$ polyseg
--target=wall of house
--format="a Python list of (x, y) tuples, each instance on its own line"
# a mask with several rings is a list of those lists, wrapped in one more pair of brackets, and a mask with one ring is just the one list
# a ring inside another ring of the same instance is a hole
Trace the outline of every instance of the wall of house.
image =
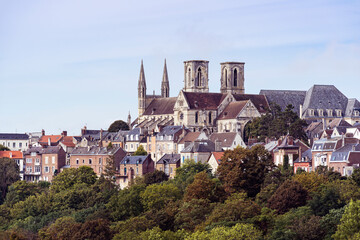
[(12, 151), (25, 151), (29, 149), (29, 140), (9, 140), (3, 139), (5, 140), (0, 140), (0, 144), (7, 147)]
[(24, 179), (25, 181), (34, 182), (41, 180), (41, 178), (40, 180), (42, 170), (41, 172), (42, 164), (41, 166), (42, 158), (41, 154), (33, 153), (34, 154), (25, 155), (24, 158), (25, 159), (24, 162), (25, 169), (24, 174)]

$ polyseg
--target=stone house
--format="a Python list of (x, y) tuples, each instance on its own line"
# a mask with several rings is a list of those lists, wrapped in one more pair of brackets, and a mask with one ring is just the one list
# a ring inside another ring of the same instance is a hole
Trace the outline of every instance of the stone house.
[(160, 171), (164, 171), (169, 177), (171, 179), (173, 179), (175, 177), (176, 173), (176, 169), (180, 167), (180, 154), (164, 154), (156, 163), (156, 169)]
[(11, 133), (0, 133), (0, 144), (4, 146), (9, 148), (12, 151), (26, 151), (29, 147), (29, 137), (27, 134)]
[(151, 157), (150, 153), (146, 156), (125, 156), (117, 166), (119, 166), (119, 174), (117, 179), (117, 183), (118, 183), (121, 189), (126, 188), (135, 177), (141, 177), (147, 173), (153, 172), (155, 169), (154, 162), (151, 158)]
[(302, 153), (308, 150), (309, 148), (306, 144), (299, 140), (294, 140), (292, 136), (286, 135), (288, 136), (283, 137), (278, 140), (279, 145), (273, 150), (273, 154), (274, 160), (275, 165), (283, 165), (284, 163), (284, 157), (287, 155), (289, 159), (289, 166), (293, 166), (296, 159), (300, 157), (301, 158)]
[(181, 166), (185, 161), (186, 160), (193, 160), (196, 162), (207, 163), (208, 160), (212, 152), (221, 152), (222, 150), (220, 143), (216, 146), (212, 141), (208, 140), (197, 140), (193, 142), (187, 142), (185, 143), (185, 147), (181, 152)]
[(209, 140), (215, 143), (215, 142), (219, 142), (221, 144), (221, 148), (224, 150), (232, 150), (237, 147), (239, 146), (245, 148), (247, 147), (242, 138), (240, 134), (240, 132), (224, 132), (220, 133), (214, 133), (210, 135)]

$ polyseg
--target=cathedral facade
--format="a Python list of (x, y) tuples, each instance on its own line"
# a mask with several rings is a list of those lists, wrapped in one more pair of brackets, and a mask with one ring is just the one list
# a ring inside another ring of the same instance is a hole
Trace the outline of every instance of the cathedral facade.
[[(138, 113), (137, 126), (146, 130), (151, 131), (163, 126), (172, 125), (183, 126), (194, 131), (202, 131), (208, 134), (215, 132), (243, 132), (244, 125), (253, 118), (265, 113), (265, 109), (269, 106), (265, 96), (261, 95), (257, 95), (245, 94), (244, 81), (244, 62), (225, 62), (220, 64), (221, 76), (220, 82), (221, 86), (219, 93), (213, 93), (209, 92), (209, 80), (208, 61), (202, 60), (191, 60), (184, 62), (184, 86), (177, 97), (169, 97), (170, 93), (170, 88), (167, 70), (166, 61), (165, 61), (161, 86), (161, 95), (146, 95), (146, 82), (143, 62), (141, 62), (140, 74), (138, 84)], [(230, 103), (238, 102), (240, 101), (245, 103), (231, 105), (232, 114), (223, 113), (227, 108)], [(218, 124), (219, 116), (221, 116), (221, 126), (227, 126), (229, 122), (231, 127), (227, 128), (219, 128)], [(234, 115), (234, 111), (239, 114), (242, 110), (241, 121), (239, 121), (240, 115)], [(245, 106), (246, 110), (242, 111)]]

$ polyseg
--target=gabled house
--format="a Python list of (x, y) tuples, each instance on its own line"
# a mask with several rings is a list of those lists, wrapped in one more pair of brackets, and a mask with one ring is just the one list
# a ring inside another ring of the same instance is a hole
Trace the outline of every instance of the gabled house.
[(278, 140), (279, 145), (273, 150), (273, 154), (274, 160), (275, 165), (283, 165), (285, 156), (287, 155), (289, 160), (288, 164), (293, 167), (294, 163), (294, 162), (297, 158), (301, 157), (302, 153), (309, 149), (309, 148), (306, 144), (299, 140), (294, 140), (292, 136), (286, 135), (288, 136), (283, 137)]
[(212, 152), (208, 160), (208, 164), (209, 164), (212, 170), (212, 174), (215, 175), (217, 170), (217, 167), (220, 165), (222, 156), (224, 155), (224, 152)]
[(350, 176), (355, 168), (359, 168), (360, 166), (360, 146), (359, 142), (354, 144), (347, 144), (333, 152), (329, 162), (329, 168), (332, 168), (343, 176)]
[(187, 132), (184, 136), (180, 138), (177, 144), (177, 153), (180, 153), (185, 148), (185, 144), (189, 145), (188, 144), (195, 141), (195, 140), (199, 139), (199, 138), (201, 134), (200, 132)]
[(312, 170), (312, 152), (310, 147), (309, 149), (302, 153), (301, 156), (294, 161), (294, 173), (296, 173), (298, 169), (301, 169), (307, 172), (311, 172)]
[(125, 151), (131, 154), (135, 152), (140, 145), (141, 143), (144, 139), (145, 137), (145, 145), (146, 143), (146, 135), (141, 128), (135, 128), (131, 130), (125, 135)]
[(193, 142), (188, 142), (185, 144), (185, 148), (181, 151), (181, 164), (182, 164), (187, 160), (193, 160), (196, 162), (206, 163), (208, 160), (212, 152), (220, 152), (222, 151), (220, 143), (216, 146), (212, 141), (208, 140), (197, 140)]
[(221, 146), (223, 150), (232, 150), (238, 146), (245, 148), (247, 147), (242, 138), (239, 132), (223, 132), (221, 133), (214, 133), (210, 135), (209, 140), (215, 143), (216, 142), (220, 142)]
[(160, 171), (164, 171), (171, 179), (175, 177), (176, 173), (176, 169), (180, 167), (180, 154), (164, 154), (156, 163), (156, 169)]
[(119, 174), (117, 179), (117, 183), (118, 183), (121, 189), (122, 189), (128, 186), (131, 181), (132, 180), (136, 177), (140, 177), (146, 174), (147, 173), (153, 172), (155, 168), (154, 166), (154, 162), (151, 158), (150, 154), (146, 156), (125, 156), (121, 161), (119, 165)]

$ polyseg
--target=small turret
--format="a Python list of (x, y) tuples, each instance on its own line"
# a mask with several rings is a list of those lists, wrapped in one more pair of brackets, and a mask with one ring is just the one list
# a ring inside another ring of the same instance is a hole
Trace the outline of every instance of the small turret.
[(138, 106), (139, 116), (142, 115), (145, 110), (146, 106), (146, 83), (144, 69), (143, 64), (143, 60), (141, 60), (141, 66), (139, 79), (138, 84)]

